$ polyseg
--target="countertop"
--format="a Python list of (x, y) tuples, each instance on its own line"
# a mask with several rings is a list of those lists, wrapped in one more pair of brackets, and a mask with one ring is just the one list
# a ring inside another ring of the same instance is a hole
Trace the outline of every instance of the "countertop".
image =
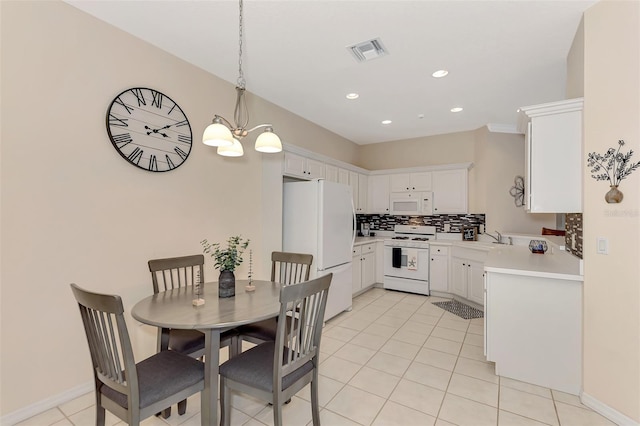
[(499, 246), (489, 251), (490, 252), (485, 263), (485, 271), (491, 272), (547, 278), (575, 281), (583, 281), (583, 277), (581, 274), (581, 260), (573, 255), (567, 252), (551, 246), (545, 254), (532, 254), (526, 246)]
[[(428, 242), (434, 246), (450, 246), (487, 251), (488, 255), (485, 265), (485, 271), (493, 272), (568, 280), (573, 281), (583, 281), (582, 268), (582, 261), (578, 258), (564, 250), (564, 237), (511, 234), (504, 233), (505, 238), (511, 237), (515, 245), (494, 244), (490, 238), (482, 234), (479, 241), (463, 241), (457, 237), (461, 234), (438, 234), (438, 239)], [(529, 239), (545, 239), (549, 244), (549, 250), (544, 254), (534, 254), (529, 251), (528, 246)], [(393, 233), (377, 234), (372, 237), (356, 237), (354, 246), (383, 241), (391, 237)]]

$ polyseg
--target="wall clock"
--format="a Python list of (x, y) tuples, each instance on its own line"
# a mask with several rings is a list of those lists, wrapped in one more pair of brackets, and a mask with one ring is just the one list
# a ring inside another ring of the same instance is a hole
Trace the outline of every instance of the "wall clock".
[(169, 97), (154, 89), (136, 87), (125, 90), (116, 96), (111, 103), (107, 111), (106, 122), (107, 131), (111, 142), (122, 157), (130, 163), (142, 169), (154, 172), (165, 172), (175, 169), (185, 162), (190, 153), (192, 145), (192, 133), (189, 121), (181, 108)]

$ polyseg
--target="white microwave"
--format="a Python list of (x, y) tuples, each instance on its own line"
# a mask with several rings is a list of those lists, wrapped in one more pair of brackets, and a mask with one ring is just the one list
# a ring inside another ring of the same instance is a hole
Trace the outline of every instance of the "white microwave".
[(433, 192), (392, 192), (390, 198), (391, 210), (391, 214), (396, 215), (429, 215), (433, 214)]

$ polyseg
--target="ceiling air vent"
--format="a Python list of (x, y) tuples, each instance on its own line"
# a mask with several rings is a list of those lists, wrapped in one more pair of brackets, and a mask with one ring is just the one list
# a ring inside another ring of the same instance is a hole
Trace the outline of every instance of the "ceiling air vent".
[(359, 62), (363, 62), (367, 61), (384, 56), (388, 54), (384, 46), (379, 38), (359, 43), (351, 46), (347, 46), (347, 48), (355, 58)]

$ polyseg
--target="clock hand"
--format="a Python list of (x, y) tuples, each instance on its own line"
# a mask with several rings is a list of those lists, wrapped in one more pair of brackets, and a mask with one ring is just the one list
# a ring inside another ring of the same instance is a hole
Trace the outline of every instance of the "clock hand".
[(144, 128), (151, 131), (146, 132), (147, 135), (151, 135), (153, 133), (159, 134), (166, 138), (167, 137), (169, 137), (170, 136), (165, 133), (161, 133), (160, 131), (164, 129), (168, 128), (172, 125), (168, 125), (159, 129), (153, 129), (145, 125)]

